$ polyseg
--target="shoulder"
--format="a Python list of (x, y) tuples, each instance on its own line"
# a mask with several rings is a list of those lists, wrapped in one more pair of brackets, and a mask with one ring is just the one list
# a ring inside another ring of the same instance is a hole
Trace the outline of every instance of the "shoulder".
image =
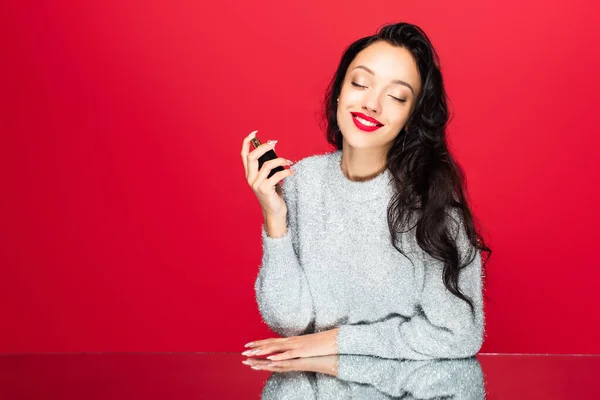
[(282, 187), (285, 193), (286, 189), (288, 198), (297, 196), (297, 193), (305, 193), (310, 195), (311, 191), (322, 186), (322, 179), (331, 164), (330, 160), (335, 156), (335, 152), (330, 152), (314, 154), (300, 159), (290, 166), (290, 169), (296, 173), (283, 179)]
[(306, 175), (320, 171), (325, 170), (329, 162), (332, 158), (336, 152), (328, 152), (324, 153), (320, 153), (308, 156), (301, 159), (294, 164), (290, 167), (297, 172), (303, 173)]
[(291, 183), (304, 185), (307, 182), (316, 183), (319, 179), (327, 170), (331, 164), (331, 160), (335, 157), (335, 151), (331, 152), (321, 153), (311, 155), (300, 159), (300, 160), (296, 162), (289, 168), (296, 173), (284, 179), (284, 183), (287, 179)]

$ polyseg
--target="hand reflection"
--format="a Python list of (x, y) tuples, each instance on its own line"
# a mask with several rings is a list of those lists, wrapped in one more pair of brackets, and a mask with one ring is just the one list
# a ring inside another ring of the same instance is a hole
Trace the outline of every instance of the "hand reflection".
[[(402, 397), (403, 399), (428, 398), (485, 399), (484, 377), (478, 360), (474, 357), (462, 359), (416, 361), (412, 360), (393, 360), (367, 356), (351, 355), (336, 355), (284, 361), (287, 367), (260, 367), (261, 369), (273, 371), (263, 389), (261, 400), (292, 398), (305, 399), (315, 398), (324, 399), (385, 399)], [(331, 368), (335, 369), (337, 360), (337, 374), (326, 372)], [(262, 365), (268, 364), (268, 360), (253, 360)], [(285, 368), (300, 372), (283, 372)]]
[(310, 372), (314, 372), (336, 376), (339, 356), (337, 355), (329, 355), (327, 356), (309, 357), (278, 361), (273, 361), (253, 358), (249, 358), (243, 361), (243, 363), (250, 366), (254, 369), (276, 372), (305, 371)]

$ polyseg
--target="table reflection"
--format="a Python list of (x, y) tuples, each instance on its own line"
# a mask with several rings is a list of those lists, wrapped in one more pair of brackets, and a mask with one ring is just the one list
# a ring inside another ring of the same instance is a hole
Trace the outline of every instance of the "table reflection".
[[(388, 399), (392, 398), (413, 399), (485, 399), (484, 377), (480, 363), (475, 357), (464, 359), (420, 361), (383, 359), (375, 357), (352, 355), (313, 357), (314, 369), (308, 362), (298, 368), (307, 370), (294, 370), (287, 372), (273, 372), (263, 387), (261, 399), (265, 400), (278, 399)], [(328, 364), (335, 365), (333, 357), (337, 358), (337, 368), (328, 373), (322, 366)], [(324, 372), (314, 372), (309, 369), (322, 370)]]
[[(441, 399), (448, 398), (529, 400), (534, 399), (555, 400), (600, 399), (600, 388), (597, 377), (600, 372), (600, 356), (551, 355), (497, 355), (479, 354), (474, 358), (430, 361), (392, 360), (356, 355), (329, 356), (290, 360), (287, 367), (278, 366), (272, 370), (255, 370), (241, 363), (249, 360), (238, 352), (232, 353), (106, 353), (26, 354), (0, 355), (0, 399), (96, 399), (125, 400), (242, 399), (365, 399), (398, 398)], [(264, 366), (271, 363), (265, 357), (254, 361)]]

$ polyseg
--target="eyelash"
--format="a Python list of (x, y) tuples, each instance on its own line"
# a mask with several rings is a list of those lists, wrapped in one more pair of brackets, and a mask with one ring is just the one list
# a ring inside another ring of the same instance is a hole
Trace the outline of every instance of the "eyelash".
[[(407, 101), (406, 100), (400, 99), (393, 96), (389, 96), (391, 97), (399, 102), (403, 103)], [(365, 86), (359, 85), (356, 83), (352, 81), (351, 84), (356, 87), (363, 88), (365, 88)]]

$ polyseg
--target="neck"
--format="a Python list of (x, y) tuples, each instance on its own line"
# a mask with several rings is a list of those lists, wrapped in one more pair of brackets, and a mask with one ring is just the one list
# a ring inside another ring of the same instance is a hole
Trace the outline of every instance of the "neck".
[(372, 179), (384, 172), (387, 167), (386, 163), (387, 149), (382, 148), (362, 149), (353, 148), (344, 141), (343, 145), (341, 163), (341, 170), (348, 179), (352, 181), (367, 181)]

